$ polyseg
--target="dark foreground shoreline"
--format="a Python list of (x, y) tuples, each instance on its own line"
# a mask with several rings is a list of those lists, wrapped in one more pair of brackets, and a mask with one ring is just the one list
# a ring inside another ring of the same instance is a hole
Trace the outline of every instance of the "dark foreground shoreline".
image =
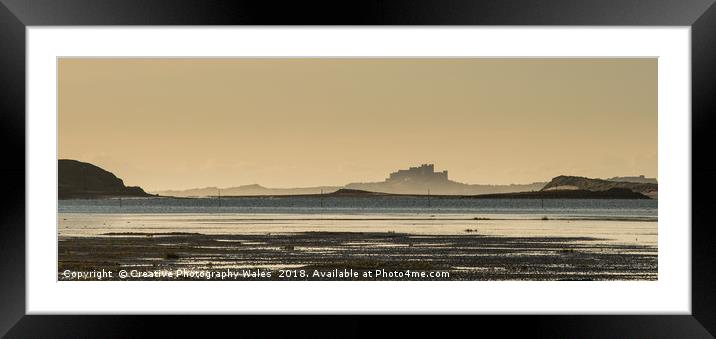
[[(194, 233), (171, 233), (161, 234), (129, 233), (109, 234), (97, 237), (59, 237), (58, 280), (100, 280), (90, 272), (111, 271), (115, 274), (102, 280), (416, 280), (657, 280), (657, 248), (644, 246), (608, 244), (593, 238), (535, 237), (506, 237), (484, 236), (466, 229), (466, 235), (420, 235), (386, 232), (314, 232), (271, 234), (209, 235)], [(167, 277), (156, 272), (177, 272), (178, 270), (250, 273), (230, 278), (197, 276)], [(117, 276), (118, 271), (132, 272), (142, 275), (123, 279)], [(388, 275), (366, 277), (367, 272), (395, 272), (392, 277)], [(87, 279), (70, 276), (68, 272), (89, 272)], [(414, 272), (426, 272), (422, 277)]]

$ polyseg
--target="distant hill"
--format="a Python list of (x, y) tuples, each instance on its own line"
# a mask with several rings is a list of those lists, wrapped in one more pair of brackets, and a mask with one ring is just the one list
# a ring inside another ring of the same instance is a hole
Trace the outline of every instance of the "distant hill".
[(373, 196), (389, 196), (392, 194), (377, 192), (373, 192), (361, 190), (349, 189), (340, 189), (334, 192), (326, 194), (323, 196), (332, 197), (352, 197)]
[[(649, 197), (640, 193), (624, 188), (612, 188), (601, 191), (594, 191), (578, 189), (574, 190), (569, 189), (563, 190), (555, 190), (520, 192), (473, 195), (429, 195), (435, 199), (449, 198), (472, 199), (650, 199)], [(325, 197), (371, 197), (375, 196), (388, 197), (429, 197), (425, 194), (400, 194), (373, 192), (361, 190), (347, 189), (341, 189), (335, 192), (322, 195)], [(307, 196), (315, 197), (318, 195), (302, 195)]]
[[(449, 180), (447, 171), (435, 172), (433, 164), (424, 164), (419, 166), (397, 171), (389, 174), (388, 178), (382, 182), (352, 183), (342, 186), (326, 186), (295, 188), (267, 188), (257, 184), (226, 188), (222, 188), (220, 194), (224, 196), (280, 195), (299, 195), (329, 193), (342, 189), (397, 194), (411, 194), (420, 195), (429, 193), (435, 195), (467, 195), (490, 194), (532, 191), (539, 191), (547, 183), (541, 182), (526, 184), (493, 185), (467, 184)], [(218, 188), (214, 187), (193, 189), (161, 191), (153, 192), (161, 195), (181, 197), (192, 197), (215, 196), (219, 194)]]
[(441, 199), (650, 199), (648, 196), (625, 188), (612, 188), (604, 191), (594, 191), (578, 189), (567, 189), (539, 191), (488, 194), (476, 195), (446, 195), (406, 194), (386, 193), (352, 189), (340, 189), (334, 192), (321, 194), (272, 195), (263, 196), (274, 198), (282, 197), (301, 198), (316, 198), (320, 197), (329, 198), (360, 198), (367, 197), (398, 198), (405, 197)]
[(620, 182), (607, 180), (573, 176), (559, 176), (554, 178), (543, 187), (542, 191), (557, 190), (577, 190), (600, 191), (606, 191), (615, 188), (629, 189), (631, 191), (643, 194), (651, 198), (656, 198), (658, 195), (658, 184), (651, 183)]
[(116, 197), (142, 197), (151, 196), (139, 187), (128, 187), (124, 185), (123, 181), (110, 172), (103, 169), (92, 164), (68, 159), (60, 159), (58, 162), (58, 199), (86, 199)]
[[(269, 188), (259, 185), (248, 185), (225, 188), (221, 188), (220, 195), (226, 196), (295, 195), (320, 194), (322, 190), (325, 195), (342, 189), (399, 194), (426, 194), (429, 188), (432, 195), (467, 195), (486, 194), (507, 193), (527, 191), (538, 191), (547, 183), (543, 182), (528, 184), (498, 185), (472, 185), (453, 182), (438, 185), (422, 182), (407, 184), (387, 184), (383, 182), (376, 183), (353, 183), (343, 186), (325, 186), (294, 188)], [(219, 194), (218, 187), (207, 187), (184, 190), (169, 190), (152, 192), (164, 196), (187, 197), (200, 197), (215, 196)]]
[(541, 182), (526, 184), (494, 185), (467, 184), (456, 182), (451, 180), (419, 181), (407, 181), (393, 182), (359, 183), (351, 183), (345, 186), (346, 188), (378, 192), (401, 194), (427, 194), (428, 190), (435, 195), (471, 195), (488, 194), (509, 193), (531, 191), (538, 191), (547, 183)]
[[(614, 181), (620, 178), (631, 179), (633, 178), (651, 180), (643, 177), (617, 177), (607, 180), (573, 176), (557, 176), (547, 183), (500, 185), (475, 185), (456, 182), (447, 178), (447, 171), (435, 172), (432, 164), (425, 164), (420, 166), (394, 172), (384, 182), (364, 183), (353, 183), (343, 186), (324, 186), (301, 188), (267, 188), (256, 184), (221, 189), (212, 187), (183, 190), (155, 192), (165, 196), (185, 197), (228, 196), (271, 196), (294, 195), (359, 196), (421, 195), (444, 196), (459, 196), (465, 198), (605, 198), (613, 199), (626, 198), (631, 199), (658, 198), (658, 184), (649, 182)], [(58, 199), (124, 197), (143, 197), (152, 196), (139, 187), (129, 187), (124, 185), (123, 181), (112, 173), (92, 164), (68, 159), (59, 159), (58, 164)]]
[(222, 196), (236, 196), (291, 195), (320, 194), (322, 190), (325, 193), (335, 192), (341, 188), (337, 186), (326, 186), (299, 188), (269, 188), (256, 184), (225, 188), (211, 187), (182, 190), (172, 190), (160, 191), (154, 192), (164, 196), (187, 197), (199, 197), (216, 196), (220, 194)]
[(491, 198), (498, 199), (650, 199), (650, 197), (638, 192), (625, 188), (609, 188), (611, 189), (595, 191), (579, 189), (549, 190), (530, 192), (507, 193), (497, 194), (478, 195), (470, 198), (478, 198), (487, 199)]
[[(154, 193), (167, 196), (184, 197), (229, 196), (269, 196), (292, 195), (312, 195), (336, 193), (343, 196), (348, 195), (354, 196), (368, 193), (373, 194), (381, 193), (396, 195), (469, 196), (521, 193), (525, 196), (553, 196), (553, 193), (536, 193), (532, 195), (524, 195), (523, 193), (559, 190), (579, 190), (595, 192), (623, 188), (655, 199), (658, 194), (658, 187), (656, 183), (642, 182), (613, 181), (622, 178), (636, 180), (640, 179), (649, 180), (649, 178), (637, 177), (618, 177), (608, 180), (569, 176), (560, 176), (553, 179), (549, 183), (539, 182), (528, 184), (493, 185), (469, 184), (458, 182), (448, 179), (448, 171), (444, 170), (436, 172), (433, 164), (423, 164), (418, 166), (398, 170), (389, 174), (385, 181), (375, 182), (360, 182), (350, 183), (343, 186), (323, 186), (296, 188), (268, 188), (257, 184), (225, 188), (210, 187), (184, 190), (158, 191)], [(563, 196), (595, 196), (600, 195), (625, 196), (624, 192), (613, 191), (608, 194), (594, 194), (582, 192), (559, 193)]]

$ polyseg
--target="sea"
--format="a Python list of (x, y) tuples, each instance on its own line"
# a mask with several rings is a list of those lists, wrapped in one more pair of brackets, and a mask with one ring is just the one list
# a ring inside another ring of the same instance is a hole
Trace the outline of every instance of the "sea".
[(171, 233), (234, 234), (307, 232), (390, 232), (416, 234), (464, 234), (470, 232), (498, 236), (570, 237), (590, 237), (606, 243), (635, 244), (657, 247), (658, 199), (479, 199), (423, 196), (383, 197), (258, 196), (254, 197), (189, 198), (170, 198), (166, 197), (59, 200), (58, 205), (58, 236), (101, 236), (120, 233)]

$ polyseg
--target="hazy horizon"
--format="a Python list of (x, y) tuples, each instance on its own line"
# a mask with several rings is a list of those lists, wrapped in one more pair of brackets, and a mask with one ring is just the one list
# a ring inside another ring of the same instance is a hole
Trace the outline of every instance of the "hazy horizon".
[(643, 175), (657, 179), (657, 59), (546, 59), (412, 58), (364, 59), (359, 58), (111, 59), (59, 58), (58, 65), (58, 158), (89, 162), (116, 174), (128, 185), (139, 186), (148, 191), (179, 190), (208, 187), (232, 187), (255, 184), (273, 188), (341, 186), (354, 182), (382, 182), (390, 172), (425, 163), (434, 163), (436, 171), (448, 170), (450, 180), (471, 184), (522, 184), (545, 182), (560, 174), (600, 178)]

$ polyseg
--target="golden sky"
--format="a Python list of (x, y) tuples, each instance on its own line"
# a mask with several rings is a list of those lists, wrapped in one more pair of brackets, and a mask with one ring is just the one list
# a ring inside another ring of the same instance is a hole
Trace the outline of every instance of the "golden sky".
[(188, 59), (95, 59), (61, 58), (59, 62), (59, 157), (91, 162), (116, 174), (128, 184), (154, 190), (214, 186), (225, 187), (257, 183), (269, 187), (297, 187), (319, 185), (342, 185), (351, 182), (381, 181), (392, 171), (424, 163), (434, 163), (437, 170), (448, 169), (450, 178), (459, 182), (501, 184), (546, 181), (559, 174), (601, 177), (636, 175), (657, 176), (657, 59), (634, 59), (326, 58)]

